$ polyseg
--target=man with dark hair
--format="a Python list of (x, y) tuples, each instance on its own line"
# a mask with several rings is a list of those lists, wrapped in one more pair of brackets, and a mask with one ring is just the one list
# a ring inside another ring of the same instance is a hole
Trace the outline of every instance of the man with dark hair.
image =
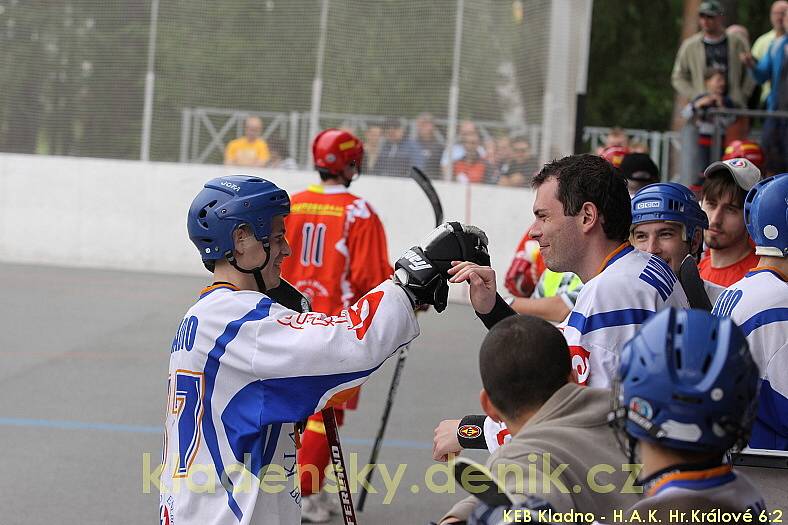
[[(572, 369), (578, 383), (598, 387), (608, 387), (621, 349), (645, 320), (661, 309), (672, 306), (688, 308), (687, 298), (670, 266), (659, 257), (634, 249), (628, 242), (631, 219), (631, 206), (626, 184), (609, 162), (596, 155), (585, 154), (569, 156), (547, 164), (535, 178), (536, 196), (533, 207), (535, 220), (530, 229), (531, 238), (538, 241), (546, 266), (553, 271), (574, 273), (585, 283), (563, 329), (571, 356)], [(451, 282), (470, 282), (470, 302), (486, 326), (491, 327), (500, 320), (515, 313), (497, 293), (494, 269), (460, 261), (450, 270)], [(436, 448), (451, 452), (451, 441), (436, 438)], [(486, 425), (489, 431), (499, 434), (505, 429)], [(494, 448), (497, 440), (490, 439), (487, 448)]]
[(760, 170), (748, 160), (739, 158), (713, 163), (706, 169), (704, 175), (705, 179), (701, 192), (701, 207), (708, 217), (709, 227), (704, 233), (704, 240), (709, 249), (706, 255), (699, 263), (699, 273), (703, 279), (725, 287), (729, 286), (743, 278), (748, 271), (758, 265), (758, 259), (745, 226), (743, 210), (745, 194), (760, 180)]
[(629, 153), (623, 159), (619, 169), (626, 181), (630, 197), (633, 197), (639, 190), (648, 185), (660, 182), (660, 174), (659, 169), (647, 153)]
[(420, 149), (413, 141), (406, 137), (405, 130), (400, 119), (396, 118), (387, 118), (383, 125), (384, 141), (381, 146), (375, 169), (376, 173), (380, 175), (396, 177), (406, 177), (412, 165), (423, 168), (423, 157)]
[[(608, 427), (609, 393), (603, 389), (582, 388), (570, 381), (571, 365), (566, 342), (559, 330), (547, 322), (532, 316), (521, 315), (508, 318), (491, 329), (482, 344), (479, 356), (480, 373), (483, 385), (479, 400), (485, 412), (493, 419), (504, 421), (514, 436), (510, 442), (490, 456), (487, 466), (515, 497), (540, 496), (558, 512), (592, 512), (599, 515), (634, 504), (640, 495), (624, 488), (628, 473), (619, 467), (625, 462), (625, 456), (618, 448)], [(466, 519), (479, 501), (472, 496), (456, 504), (443, 518), (442, 523), (452, 523)], [(597, 465), (611, 465), (615, 472), (605, 469), (596, 482), (610, 483), (617, 488), (603, 492), (595, 489), (593, 472)], [(555, 465), (567, 465), (553, 486), (547, 479)], [(584, 453), (589, 443), (594, 443), (593, 459)]]

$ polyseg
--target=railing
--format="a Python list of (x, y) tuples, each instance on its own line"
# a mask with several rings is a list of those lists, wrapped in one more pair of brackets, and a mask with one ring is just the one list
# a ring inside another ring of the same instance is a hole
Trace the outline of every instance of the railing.
[[(243, 122), (249, 116), (259, 116), (266, 125), (262, 134), (264, 140), (276, 135), (287, 144), (288, 154), (304, 167), (310, 164), (309, 112), (272, 112), (248, 111), (203, 107), (182, 109), (180, 162), (204, 163), (217, 155), (221, 156), (227, 142), (243, 134)], [(633, 141), (641, 142), (647, 145), (651, 156), (667, 180), (675, 154), (680, 152), (681, 144), (679, 133), (634, 129), (623, 129), (624, 133)], [(542, 130), (540, 125), (532, 125), (519, 129), (513, 129), (502, 121), (474, 121), (483, 142), (500, 135), (525, 136), (531, 145), (532, 151), (537, 152), (541, 148)], [(369, 126), (382, 124), (386, 117), (375, 115), (321, 113), (319, 117), (320, 127), (341, 127), (351, 129), (362, 135)], [(583, 141), (589, 144), (589, 151), (596, 151), (612, 127), (584, 127)], [(447, 134), (448, 119), (434, 118), (435, 132), (438, 142), (445, 143)], [(416, 136), (415, 119), (401, 119), (411, 138)]]

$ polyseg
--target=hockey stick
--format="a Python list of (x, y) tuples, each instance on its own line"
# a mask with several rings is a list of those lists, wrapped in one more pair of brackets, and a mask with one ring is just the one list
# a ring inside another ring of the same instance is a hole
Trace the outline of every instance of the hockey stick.
[[(334, 409), (330, 407), (321, 411), (327, 439), (331, 455), (331, 462), (333, 466), (337, 482), (338, 494), (343, 518), (345, 525), (356, 525), (357, 523), (351, 495), (348, 485), (345, 464)], [(302, 313), (311, 310), (310, 301), (286, 280), (281, 279), (280, 285), (266, 292), (268, 296), (288, 308)]]
[(696, 261), (691, 255), (687, 255), (680, 266), (678, 274), (678, 279), (684, 290), (691, 308), (702, 309), (708, 311), (712, 311), (712, 306), (704, 287), (703, 281), (699, 274)]
[[(367, 484), (371, 481), (374, 469), (383, 440), (388, 421), (398, 387), (409, 349), (409, 345), (405, 345), (400, 351), (388, 394), (379, 429), (367, 465), (373, 465), (365, 479), (360, 480), (361, 488), (358, 503), (358, 511), (362, 513), (367, 495)], [(413, 166), (411, 170), (410, 175), (424, 192), (431, 204), (435, 217), (436, 227), (443, 223), (443, 209), (437, 193), (429, 179), (418, 167)]]

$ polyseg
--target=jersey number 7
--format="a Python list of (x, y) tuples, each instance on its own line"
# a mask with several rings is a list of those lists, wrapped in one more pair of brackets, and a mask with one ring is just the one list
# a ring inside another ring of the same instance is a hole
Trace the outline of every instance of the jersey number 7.
[(197, 454), (201, 440), (201, 422), (203, 414), (204, 373), (180, 369), (174, 374), (174, 382), (171, 378), (170, 383), (172, 390), (168, 412), (176, 417), (178, 432), (178, 462), (173, 474), (173, 478), (182, 478), (187, 476), (188, 470)]

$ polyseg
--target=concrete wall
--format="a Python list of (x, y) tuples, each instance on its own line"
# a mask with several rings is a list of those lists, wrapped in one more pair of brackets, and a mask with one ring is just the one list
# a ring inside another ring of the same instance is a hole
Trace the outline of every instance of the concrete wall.
[[(260, 176), (271, 180), (291, 193), (301, 190), (318, 179), (314, 172), (229, 168), (221, 166), (158, 163), (46, 156), (0, 154), (0, 260), (10, 262), (204, 275), (209, 278), (186, 234), (185, 219), (190, 202), (206, 180), (218, 176), (241, 173)], [(458, 184), (436, 181), (435, 185), (443, 204), (446, 219), (476, 224), (489, 235), (492, 263), (502, 279), (518, 241), (532, 219), (532, 190)], [(434, 218), (428, 201), (413, 180), (370, 176), (353, 183), (353, 192), (366, 198), (380, 214), (387, 232), (391, 259), (424, 237), (433, 228)], [(464, 299), (465, 290), (453, 286), (452, 299)]]

